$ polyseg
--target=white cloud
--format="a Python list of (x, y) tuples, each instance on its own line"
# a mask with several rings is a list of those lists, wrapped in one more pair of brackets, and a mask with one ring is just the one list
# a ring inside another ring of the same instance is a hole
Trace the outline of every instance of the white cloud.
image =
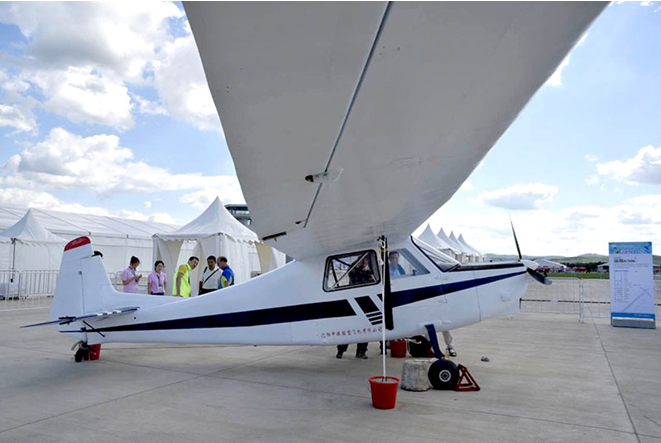
[(44, 108), (77, 123), (86, 122), (109, 126), (122, 130), (127, 130), (134, 126), (132, 111), (133, 106), (127, 88), (122, 81), (96, 73), (93, 68), (79, 68), (71, 67), (64, 71), (40, 71), (35, 73), (33, 77), (35, 84), (39, 86), (46, 96)]
[(180, 197), (179, 201), (200, 209), (205, 209), (214, 201), (216, 197), (219, 197), (223, 204), (238, 203), (245, 203), (238, 181), (227, 179), (216, 185), (218, 186), (206, 188), (202, 190), (185, 194)]
[[(0, 3), (0, 22), (15, 24), (28, 39), (24, 55), (18, 58), (8, 56), (4, 59), (20, 72), (8, 80), (28, 91), (28, 85), (35, 85), (40, 95), (34, 96), (43, 100), (45, 108), (77, 123), (84, 122), (104, 125), (123, 130), (133, 127), (133, 111), (148, 115), (169, 115), (188, 122), (200, 129), (221, 131), (220, 123), (207, 84), (195, 42), (182, 10), (170, 2), (52, 2), (35, 5), (19, 3)], [(162, 105), (134, 95), (132, 103), (128, 88), (133, 85), (156, 88)], [(184, 18), (178, 38), (170, 32), (171, 18)]]
[(580, 39), (577, 43), (562, 61), (548, 80), (547, 80), (545, 84), (556, 87), (562, 86), (562, 80), (561, 78), (563, 69), (568, 66), (570, 62), (570, 58), (573, 50), (582, 44), (586, 40), (588, 33), (586, 32)]
[(464, 182), (459, 189), (459, 191), (469, 191), (474, 189), (474, 188), (473, 184), (469, 181), (468, 180)]
[(0, 188), (0, 204), (8, 204), (12, 205), (56, 210), (65, 212), (69, 212), (98, 215), (110, 215), (110, 211), (104, 208), (98, 207), (88, 207), (78, 204), (71, 204), (63, 202), (48, 192), (14, 188)]
[(640, 149), (635, 156), (624, 161), (618, 160), (600, 164), (597, 164), (597, 170), (600, 175), (607, 176), (624, 182), (630, 185), (641, 184), (661, 184), (661, 147), (655, 148), (650, 145)]
[(176, 222), (170, 214), (166, 213), (154, 213), (149, 216), (149, 221), (167, 224), (176, 224)]
[(593, 176), (585, 179), (586, 184), (590, 185), (594, 185), (599, 183), (599, 177), (597, 176)]
[(551, 76), (546, 82), (546, 84), (552, 86), (557, 87), (562, 85), (561, 75), (564, 68), (569, 65), (570, 59), (571, 54), (568, 54), (561, 63)]
[(168, 115), (167, 111), (161, 104), (148, 100), (137, 95), (133, 95), (132, 98), (138, 105), (137, 109), (141, 114), (150, 115)]
[(197, 48), (193, 36), (189, 35), (166, 44), (154, 64), (154, 84), (169, 113), (175, 117), (188, 122), (203, 130), (221, 130), (220, 121), (206, 80)]
[(3, 167), (4, 181), (5, 186), (41, 190), (64, 189), (87, 190), (106, 195), (122, 192), (154, 192), (184, 190), (218, 190), (230, 196), (233, 201), (242, 200), (241, 189), (235, 176), (205, 176), (199, 173), (175, 174), (164, 168), (148, 164), (143, 161), (134, 159), (134, 153), (128, 148), (121, 146), (119, 136), (105, 134), (83, 137), (71, 133), (61, 128), (54, 128), (43, 141), (27, 147), (18, 154), (11, 157)]
[[(619, 241), (651, 241), (656, 245), (661, 243), (661, 194), (652, 194), (627, 199), (609, 207), (601, 207), (592, 205), (574, 206), (559, 210), (544, 210), (516, 212), (512, 215), (522, 253), (528, 255), (559, 255), (572, 256), (590, 252), (604, 254), (608, 254), (608, 242)], [(490, 207), (476, 208), (476, 212), (468, 213), (454, 210), (451, 202), (438, 211), (428, 220), (435, 232), (441, 226), (447, 231), (462, 232), (468, 242), (482, 252), (504, 253), (512, 254), (516, 253), (507, 211)], [(426, 225), (426, 221), (419, 230)]]
[(118, 217), (144, 221), (150, 221), (168, 224), (177, 224), (171, 215), (167, 213), (157, 213), (147, 214), (137, 211), (123, 210), (116, 212), (111, 211), (106, 208), (95, 206), (86, 206), (76, 203), (66, 203), (47, 192), (15, 188), (0, 188), (0, 204), (6, 204), (19, 207), (44, 209), (53, 210), (70, 213), (86, 214), (104, 216), (114, 216)]
[(152, 202), (150, 201), (145, 201), (143, 204), (143, 206), (147, 209), (151, 208), (152, 206)]
[(587, 154), (584, 156), (587, 161), (593, 163), (597, 161), (598, 161), (598, 157), (595, 155)]
[(0, 104), (0, 126), (10, 127), (14, 128), (17, 132), (35, 132), (37, 128), (37, 123), (34, 115), (30, 109), (27, 109), (18, 105), (8, 105)]
[(551, 201), (558, 190), (557, 186), (553, 186), (537, 183), (532, 184), (518, 184), (505, 189), (482, 193), (478, 196), (477, 201), (479, 203), (512, 210), (519, 210), (538, 209), (541, 202), (547, 201)]

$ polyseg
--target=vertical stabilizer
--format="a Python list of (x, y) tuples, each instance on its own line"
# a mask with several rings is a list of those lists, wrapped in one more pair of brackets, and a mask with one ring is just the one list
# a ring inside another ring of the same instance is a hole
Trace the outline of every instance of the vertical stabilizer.
[(68, 243), (65, 247), (55, 292), (50, 314), (50, 320), (55, 320), (63, 316), (78, 316), (103, 310), (102, 294), (106, 292), (114, 292), (100, 256), (94, 256), (89, 237), (80, 237)]

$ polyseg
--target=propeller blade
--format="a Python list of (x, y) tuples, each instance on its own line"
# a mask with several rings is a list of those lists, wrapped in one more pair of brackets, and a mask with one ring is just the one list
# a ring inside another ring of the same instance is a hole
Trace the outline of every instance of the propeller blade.
[(537, 281), (545, 285), (551, 285), (552, 281), (533, 269), (527, 268), (527, 272)]
[(522, 258), (522, 256), (518, 241), (516, 235), (515, 231), (511, 217), (510, 216), (510, 220), (514, 238), (518, 254), (520, 261)]

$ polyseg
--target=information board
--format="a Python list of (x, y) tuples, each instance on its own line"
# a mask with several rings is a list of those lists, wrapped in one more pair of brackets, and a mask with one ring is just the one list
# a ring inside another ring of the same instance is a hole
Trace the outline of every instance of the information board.
[(609, 244), (609, 267), (611, 291), (611, 325), (616, 326), (621, 326), (651, 328), (655, 328), (655, 297), (653, 275), (652, 242), (618, 242)]

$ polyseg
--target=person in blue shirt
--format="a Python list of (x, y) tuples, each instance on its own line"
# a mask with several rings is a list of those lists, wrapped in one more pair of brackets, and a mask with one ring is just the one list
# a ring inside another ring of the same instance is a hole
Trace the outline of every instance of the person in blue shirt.
[(389, 273), (391, 277), (397, 277), (407, 275), (404, 269), (399, 263), (399, 251), (391, 251), (389, 254)]
[(218, 285), (218, 290), (235, 284), (234, 274), (232, 270), (228, 264), (227, 258), (223, 256), (219, 256), (217, 261), (219, 266), (222, 271), (221, 277), (220, 277)]

